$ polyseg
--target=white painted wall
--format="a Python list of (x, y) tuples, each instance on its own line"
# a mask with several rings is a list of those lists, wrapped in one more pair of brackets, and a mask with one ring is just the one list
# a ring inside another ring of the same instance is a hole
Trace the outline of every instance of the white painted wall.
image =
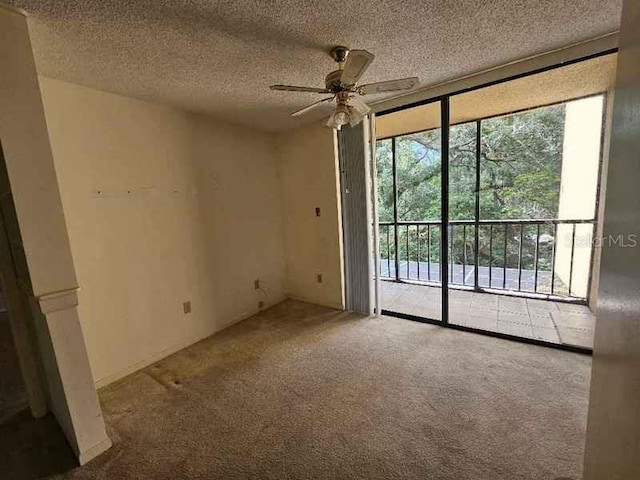
[[(279, 134), (277, 140), (283, 200), (288, 291), (291, 297), (339, 309), (343, 308), (344, 303), (342, 269), (342, 248), (341, 217), (339, 195), (335, 131), (321, 124), (315, 124)], [(321, 216), (316, 218), (315, 207), (320, 207)], [(323, 282), (317, 283), (317, 274), (322, 274)]]
[[(282, 209), (274, 137), (166, 107), (41, 77), (42, 93), (78, 281), (82, 322), (93, 374), (100, 387), (257, 312), (259, 300), (267, 306), (285, 299), (285, 268)], [(182, 302), (192, 301), (192, 314), (182, 314)], [(254, 290), (254, 280), (260, 278), (262, 290)]]

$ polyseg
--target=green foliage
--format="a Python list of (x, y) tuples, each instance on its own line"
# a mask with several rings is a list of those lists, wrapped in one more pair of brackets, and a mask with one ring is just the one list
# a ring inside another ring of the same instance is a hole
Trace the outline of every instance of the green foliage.
[(481, 190), (480, 207), (482, 219), (525, 218), (551, 219), (557, 216), (559, 196), (564, 130), (565, 109), (563, 105), (539, 108), (522, 113), (484, 120), (481, 123)]
[[(480, 170), (480, 218), (485, 220), (520, 219), (552, 219), (557, 217), (560, 188), (565, 109), (562, 104), (481, 121)], [(441, 217), (441, 130), (435, 129), (377, 142), (377, 160), (379, 216), (381, 222), (392, 222), (394, 217), (392, 149), (395, 142), (397, 174), (397, 199), (398, 221), (439, 221)], [(473, 220), (475, 215), (476, 149), (477, 123), (471, 122), (450, 126), (449, 193), (449, 216), (451, 220)], [(403, 227), (399, 234), (399, 258), (426, 261), (427, 256), (436, 262), (439, 254), (438, 239), (432, 240), (431, 249), (426, 245), (426, 228), (411, 227), (409, 234), (409, 252), (406, 246), (406, 231)], [(507, 233), (508, 250), (506, 262), (510, 267), (519, 254), (519, 227), (512, 227)], [(453, 233), (451, 255), (454, 262), (461, 263), (465, 255), (462, 227), (458, 226)], [(482, 226), (479, 230), (480, 243), (479, 262), (488, 266), (490, 254), (488, 246), (489, 229)], [(494, 233), (493, 265), (504, 264), (504, 231)], [(532, 238), (537, 232), (524, 231), (523, 236), (523, 261), (525, 265), (533, 261)], [(468, 226), (466, 233), (466, 260), (472, 262), (474, 234), (473, 226)], [(386, 230), (381, 234), (381, 253), (386, 256)], [(390, 232), (389, 249), (392, 256), (393, 228)], [(542, 258), (540, 267), (544, 267), (548, 261)], [(544, 226), (541, 233), (548, 233)]]

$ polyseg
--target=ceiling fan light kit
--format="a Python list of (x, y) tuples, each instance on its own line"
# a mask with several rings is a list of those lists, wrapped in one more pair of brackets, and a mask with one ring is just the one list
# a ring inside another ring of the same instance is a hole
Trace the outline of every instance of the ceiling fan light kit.
[(328, 119), (327, 126), (331, 127), (339, 131), (343, 125), (350, 123), (350, 116), (349, 107), (344, 103), (338, 103), (336, 106), (334, 111)]
[(348, 124), (354, 126), (360, 123), (371, 110), (361, 98), (362, 95), (413, 89), (418, 83), (418, 78), (414, 77), (380, 82), (358, 86), (358, 81), (376, 57), (366, 50), (351, 50), (343, 46), (337, 46), (331, 50), (330, 55), (338, 65), (338, 69), (329, 73), (325, 79), (325, 88), (307, 87), (284, 85), (271, 85), (271, 90), (333, 94), (329, 97), (326, 97), (292, 113), (291, 116), (299, 116), (313, 109), (326, 102), (336, 101), (334, 110), (327, 123), (328, 126), (338, 130), (344, 125)]

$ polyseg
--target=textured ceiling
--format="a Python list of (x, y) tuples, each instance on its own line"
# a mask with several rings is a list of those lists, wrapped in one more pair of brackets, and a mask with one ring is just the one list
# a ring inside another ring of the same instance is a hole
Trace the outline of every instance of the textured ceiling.
[(434, 84), (618, 30), (622, 0), (341, 0), (225, 1), (189, 0), (2, 0), (29, 13), (33, 46), (40, 74), (108, 91), (206, 113), (237, 123), (272, 131), (289, 128), (327, 115), (326, 109), (298, 118), (289, 118), (287, 113), (319, 98), (317, 94), (273, 92), (267, 86), (276, 83), (322, 86), (324, 77), (335, 65), (326, 52), (336, 44), (370, 50), (377, 58), (361, 81), (368, 83), (398, 77), (419, 75), (422, 85)]

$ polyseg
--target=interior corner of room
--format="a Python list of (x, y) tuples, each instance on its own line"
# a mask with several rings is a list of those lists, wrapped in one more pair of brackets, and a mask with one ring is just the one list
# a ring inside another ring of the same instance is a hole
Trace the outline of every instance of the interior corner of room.
[[(352, 5), (320, 12), (311, 5), (259, 5), (241, 0), (235, 6), (114, 3), (109, 5), (7, 0), (0, 8), (0, 458), (11, 478), (286, 478), (583, 478), (587, 480), (637, 480), (639, 439), (637, 230), (640, 206), (637, 195), (639, 4), (633, 0), (560, 2), (563, 6), (528, 5), (522, 18), (514, 3), (500, 0), (482, 10), (471, 0), (460, 1), (461, 20), (445, 2), (402, 3), (402, 12), (383, 0), (375, 0), (358, 18)], [(337, 82), (351, 51), (367, 84)], [(405, 93), (382, 89), (389, 77), (408, 82)], [(424, 34), (397, 26), (424, 18)], [(329, 36), (350, 17), (355, 33)], [(307, 33), (300, 30), (312, 17), (319, 20)], [(355, 114), (361, 96), (368, 114)]]

